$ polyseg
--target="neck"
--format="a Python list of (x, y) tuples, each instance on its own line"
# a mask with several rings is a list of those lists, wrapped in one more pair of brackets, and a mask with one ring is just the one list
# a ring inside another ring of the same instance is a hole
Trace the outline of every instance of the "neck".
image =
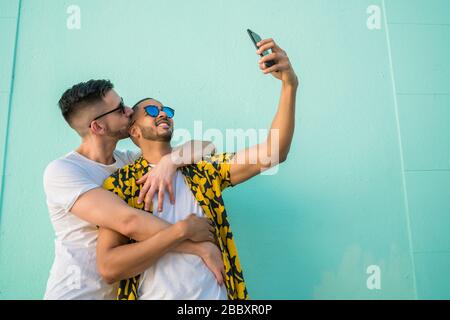
[(144, 158), (148, 163), (152, 164), (156, 164), (160, 161), (162, 157), (172, 152), (172, 148), (169, 142), (155, 141), (145, 140), (140, 142), (140, 147)]
[(76, 152), (93, 161), (107, 165), (112, 164), (115, 162), (113, 155), (115, 149), (118, 141), (114, 139), (109, 140), (103, 139), (99, 139), (96, 137), (88, 137), (82, 141), (81, 145), (76, 149)]

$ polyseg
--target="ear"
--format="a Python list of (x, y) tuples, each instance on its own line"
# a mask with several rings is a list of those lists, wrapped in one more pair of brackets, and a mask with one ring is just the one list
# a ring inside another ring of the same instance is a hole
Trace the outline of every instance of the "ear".
[(100, 135), (104, 134), (105, 130), (104, 129), (97, 121), (93, 121), (92, 120), (90, 129), (92, 133), (96, 135)]
[(130, 137), (136, 138), (134, 139), (140, 138), (141, 133), (139, 128), (135, 125), (132, 125), (129, 130)]

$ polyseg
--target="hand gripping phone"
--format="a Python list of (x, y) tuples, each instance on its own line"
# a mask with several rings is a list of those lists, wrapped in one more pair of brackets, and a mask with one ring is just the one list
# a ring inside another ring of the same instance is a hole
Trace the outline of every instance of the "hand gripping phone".
[[(256, 44), (262, 40), (260, 36), (256, 33), (252, 31), (249, 29), (247, 29), (247, 31), (252, 41), (257, 49), (259, 49), (258, 45)], [(274, 64), (275, 66), (275, 61), (271, 60), (266, 62), (265, 63), (266, 67), (268, 68), (273, 66)], [(267, 50), (260, 55), (262, 57), (272, 53)]]

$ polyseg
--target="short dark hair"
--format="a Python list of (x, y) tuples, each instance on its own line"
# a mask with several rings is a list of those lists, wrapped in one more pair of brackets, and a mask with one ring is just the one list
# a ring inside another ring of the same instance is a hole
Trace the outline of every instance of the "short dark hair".
[(73, 116), (86, 106), (92, 103), (100, 102), (102, 99), (114, 86), (109, 80), (88, 80), (90, 81), (78, 83), (64, 92), (59, 101), (59, 106), (61, 110), (63, 116), (66, 121), (71, 125)]
[(152, 98), (144, 98), (135, 103), (133, 107), (131, 108), (134, 109), (142, 102), (148, 100), (155, 100)]

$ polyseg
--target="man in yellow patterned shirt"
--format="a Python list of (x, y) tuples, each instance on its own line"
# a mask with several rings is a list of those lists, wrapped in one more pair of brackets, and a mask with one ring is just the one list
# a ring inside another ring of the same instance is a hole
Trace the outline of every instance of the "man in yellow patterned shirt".
[[(216, 154), (196, 164), (185, 167), (176, 173), (173, 183), (177, 201), (174, 205), (168, 202), (160, 203), (155, 199), (147, 211), (175, 225), (191, 214), (208, 217), (215, 232), (216, 240), (220, 251), (209, 259), (223, 260), (223, 270), (210, 272), (198, 256), (179, 253), (174, 250), (180, 242), (186, 240), (183, 234), (178, 232), (176, 228), (161, 231), (151, 238), (141, 242), (136, 243), (112, 230), (100, 228), (97, 250), (97, 263), (100, 274), (110, 283), (120, 281), (118, 299), (248, 299), (248, 294), (231, 229), (222, 197), (222, 191), (229, 186), (235, 186), (268, 169), (286, 160), (292, 140), (295, 124), (295, 102), (298, 85), (298, 80), (287, 55), (271, 38), (259, 42), (260, 48), (256, 54), (271, 49), (273, 53), (264, 57), (258, 62), (264, 74), (270, 73), (283, 82), (278, 109), (273, 120), (270, 133), (264, 142), (233, 154)], [(103, 187), (119, 196), (132, 207), (144, 209), (143, 204), (137, 204), (141, 187), (136, 182), (158, 162), (160, 158), (172, 151), (170, 143), (173, 132), (173, 125), (174, 110), (151, 98), (140, 100), (135, 106), (130, 133), (131, 140), (142, 150), (142, 156), (133, 163), (122, 168), (105, 180)], [(264, 63), (274, 59), (275, 65), (268, 69)]]

